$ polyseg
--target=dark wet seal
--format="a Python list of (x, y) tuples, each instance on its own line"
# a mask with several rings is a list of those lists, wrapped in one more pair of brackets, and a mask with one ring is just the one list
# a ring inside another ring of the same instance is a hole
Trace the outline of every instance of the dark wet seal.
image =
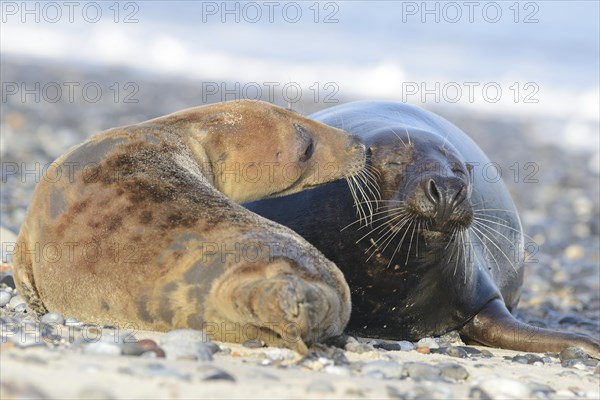
[(488, 180), (480, 169), (491, 161), (464, 132), (439, 116), (416, 107), (396, 102), (369, 101), (343, 104), (309, 116), (317, 121), (343, 129), (360, 137), (367, 148), (367, 168), (349, 182), (337, 181), (289, 196), (264, 200), (247, 205), (251, 211), (290, 228), (306, 239), (342, 270), (352, 292), (352, 314), (345, 331), (363, 337), (416, 340), (458, 329), (465, 342), (529, 352), (557, 352), (573, 344), (600, 358), (600, 341), (588, 336), (533, 327), (516, 320), (510, 312), (517, 305), (521, 291), (525, 261), (524, 235), (517, 211), (509, 192), (502, 182)]

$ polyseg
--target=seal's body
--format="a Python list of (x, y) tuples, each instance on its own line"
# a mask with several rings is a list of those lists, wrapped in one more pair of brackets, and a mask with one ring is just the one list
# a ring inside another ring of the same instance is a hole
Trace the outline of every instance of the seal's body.
[(337, 182), (281, 199), (266, 200), (247, 205), (250, 210), (289, 227), (301, 234), (341, 268), (351, 288), (353, 308), (348, 331), (361, 336), (415, 340), (457, 329), (469, 340), (488, 345), (527, 351), (558, 351), (570, 345), (579, 345), (598, 357), (600, 348), (598, 342), (586, 336), (547, 331), (518, 322), (509, 312), (518, 302), (523, 279), (524, 237), (516, 208), (504, 184), (484, 173), (490, 164), (489, 159), (467, 135), (439, 116), (415, 107), (393, 102), (358, 102), (331, 108), (312, 115), (314, 119), (359, 135), (367, 147), (368, 172), (350, 185)]
[(55, 311), (90, 322), (142, 329), (165, 330), (185, 327), (203, 329), (217, 340), (236, 341), (259, 338), (269, 343), (306, 351), (306, 344), (341, 333), (350, 315), (349, 291), (340, 271), (320, 253), (292, 231), (249, 212), (235, 203), (290, 193), (347, 176), (364, 166), (364, 146), (353, 136), (264, 102), (239, 101), (194, 108), (135, 125), (112, 129), (94, 137), (60, 157), (37, 186), (14, 252), (15, 278), (18, 289), (35, 312)]

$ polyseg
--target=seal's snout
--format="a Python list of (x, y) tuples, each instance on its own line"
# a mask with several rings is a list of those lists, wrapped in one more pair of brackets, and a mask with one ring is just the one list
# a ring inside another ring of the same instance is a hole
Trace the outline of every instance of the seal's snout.
[(363, 154), (366, 152), (366, 148), (364, 144), (362, 143), (358, 137), (353, 135), (349, 135), (347, 140), (346, 143), (346, 150), (349, 152), (354, 153)]
[(472, 218), (472, 209), (468, 200), (469, 196), (469, 192), (467, 184), (462, 179), (455, 177), (445, 177), (437, 175), (420, 181), (416, 188), (412, 201), (413, 209), (422, 217), (429, 219), (432, 223), (431, 228), (434, 230), (446, 231), (458, 225), (467, 227), (471, 222)]
[(350, 160), (346, 176), (350, 177), (358, 174), (364, 169), (366, 161), (366, 147), (362, 141), (358, 137), (354, 135), (348, 135), (345, 144), (345, 151), (349, 156)]
[(423, 191), (427, 199), (437, 208), (456, 207), (463, 203), (466, 200), (468, 191), (466, 184), (459, 179), (455, 178), (445, 178), (438, 184), (435, 179), (432, 178), (422, 184)]

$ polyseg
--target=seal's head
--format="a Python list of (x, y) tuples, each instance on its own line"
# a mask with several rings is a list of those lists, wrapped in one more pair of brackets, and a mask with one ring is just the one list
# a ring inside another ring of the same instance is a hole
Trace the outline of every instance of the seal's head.
[[(393, 237), (410, 242), (422, 236), (427, 244), (434, 242), (446, 242), (470, 227), (473, 220), (473, 210), (470, 198), (472, 189), (471, 174), (472, 167), (462, 160), (458, 152), (452, 145), (433, 133), (421, 132), (410, 134), (399, 129), (392, 135), (389, 130), (373, 137), (367, 150), (368, 166), (378, 178), (379, 190), (381, 198), (376, 200), (379, 206), (366, 221), (371, 222), (376, 221), (383, 222), (387, 229), (382, 229), (387, 235), (380, 244)], [(399, 246), (395, 242), (393, 247)]]
[(290, 194), (331, 181), (347, 177), (359, 172), (365, 165), (365, 148), (358, 138), (343, 131), (306, 118), (292, 111), (260, 101), (231, 101), (187, 110), (165, 117), (169, 124), (177, 125), (180, 120), (185, 120), (186, 139), (190, 148), (198, 151), (197, 159), (204, 159), (206, 175), (211, 176), (215, 187), (236, 202), (245, 202), (267, 197), (272, 197)]

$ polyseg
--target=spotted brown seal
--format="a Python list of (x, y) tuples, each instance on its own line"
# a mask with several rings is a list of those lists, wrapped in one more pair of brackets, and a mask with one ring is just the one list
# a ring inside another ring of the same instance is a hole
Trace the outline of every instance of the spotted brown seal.
[(87, 322), (165, 331), (176, 328), (205, 329), (214, 339), (238, 342), (258, 338), (272, 345), (287, 346), (305, 353), (307, 344), (341, 333), (350, 316), (350, 294), (345, 280), (336, 266), (291, 230), (257, 216), (235, 203), (292, 193), (350, 175), (364, 167), (364, 147), (356, 137), (265, 102), (235, 101), (189, 109), (139, 124), (109, 130), (94, 137), (60, 157), (37, 186), (15, 248), (14, 263), (17, 288), (35, 312), (57, 311)]

